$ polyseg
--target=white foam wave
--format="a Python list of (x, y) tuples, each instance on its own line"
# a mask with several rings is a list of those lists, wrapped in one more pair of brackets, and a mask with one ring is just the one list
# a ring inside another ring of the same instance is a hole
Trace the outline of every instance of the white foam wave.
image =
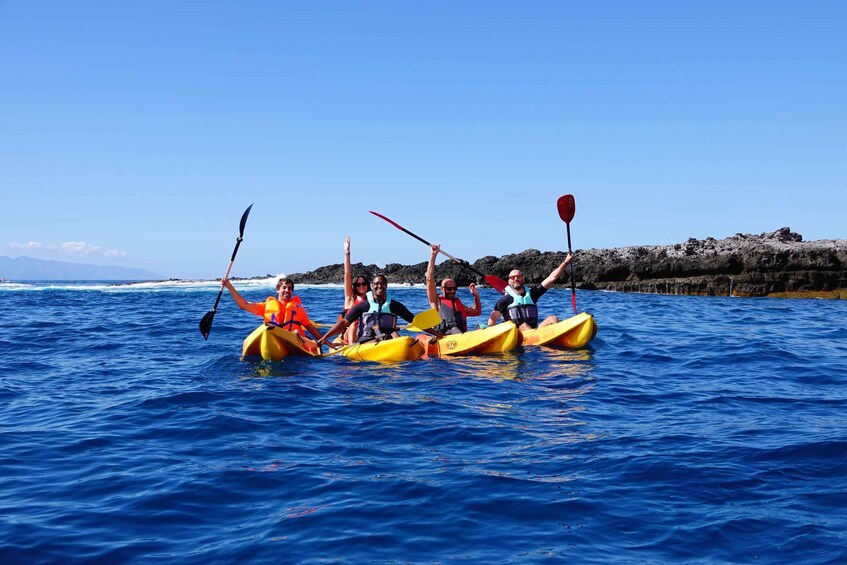
[[(0, 291), (81, 291), (122, 292), (140, 292), (201, 291), (218, 290), (221, 284), (219, 279), (211, 280), (181, 280), (174, 279), (165, 281), (121, 282), (99, 281), (48, 281), (26, 282), (0, 282)], [(279, 276), (251, 279), (233, 279), (233, 285), (239, 290), (266, 289), (272, 294)], [(343, 284), (296, 284), (297, 289), (311, 288), (342, 289)], [(389, 284), (389, 289), (412, 288), (425, 288), (425, 284)]]

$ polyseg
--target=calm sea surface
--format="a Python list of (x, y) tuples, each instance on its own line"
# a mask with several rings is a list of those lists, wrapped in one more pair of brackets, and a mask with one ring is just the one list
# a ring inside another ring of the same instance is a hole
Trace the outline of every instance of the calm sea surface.
[[(241, 341), (260, 320), (238, 309), (225, 293), (208, 342), (198, 333), (198, 321), (213, 303), (219, 287), (212, 283), (124, 285), (38, 283), (0, 286), (0, 562), (313, 563), (523, 563), (546, 562), (847, 563), (847, 301), (680, 297), (579, 292), (578, 307), (595, 315), (600, 331), (589, 349), (574, 352), (535, 347), (507, 355), (384, 365), (352, 362), (339, 356), (274, 363), (240, 359)], [(338, 286), (297, 289), (314, 321), (333, 322), (343, 295)], [(571, 292), (555, 289), (539, 302), (542, 314), (568, 314)], [(393, 296), (417, 312), (426, 308), (424, 288), (394, 288)], [(272, 289), (268, 283), (239, 285), (248, 300), (263, 299)], [(482, 305), (489, 312), (497, 295), (485, 288)]]

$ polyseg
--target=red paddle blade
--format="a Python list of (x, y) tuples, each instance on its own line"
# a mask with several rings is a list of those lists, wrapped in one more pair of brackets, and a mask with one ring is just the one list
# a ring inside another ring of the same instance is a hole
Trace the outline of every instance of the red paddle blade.
[(506, 281), (501, 278), (494, 275), (485, 275), (485, 280), (487, 284), (488, 284), (498, 292), (503, 293), (508, 285), (507, 281)]
[(572, 289), (572, 306), (574, 311), (574, 315), (578, 313), (576, 301), (576, 295), (575, 290)]
[(404, 230), (405, 232), (404, 228), (392, 220), (381, 214), (377, 212), (373, 211), (368, 212), (382, 219), (391, 224), (399, 229)]
[(575, 201), (573, 196), (569, 194), (560, 197), (557, 202), (558, 213), (561, 219), (568, 225), (575, 215)]

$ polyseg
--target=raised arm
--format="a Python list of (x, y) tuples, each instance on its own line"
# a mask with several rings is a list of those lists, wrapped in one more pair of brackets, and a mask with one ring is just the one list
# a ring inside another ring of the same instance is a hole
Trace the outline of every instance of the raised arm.
[(464, 307), (466, 316), (478, 316), (482, 313), (481, 306), (481, 302), (479, 293), (475, 283), (473, 281), (468, 288), (472, 295), (474, 299), (474, 305), (472, 308), (465, 305)]
[(263, 311), (261, 310), (262, 304), (249, 302), (244, 299), (233, 286), (230, 280), (225, 278), (222, 282), (223, 284), (228, 290), (232, 296), (236, 304), (242, 309), (258, 316), (263, 316)]
[(433, 244), (431, 247), (431, 252), (427, 267), (426, 276), (426, 280), (427, 298), (431, 308), (438, 310), (440, 306), (435, 283), (434, 277), (435, 259), (439, 252), (440, 248), (440, 244)]
[(349, 309), (353, 304), (352, 275), (351, 269), (350, 246), (350, 238), (348, 234), (345, 238), (344, 247), (344, 259), (343, 263), (344, 267), (344, 308)]
[(557, 280), (561, 277), (564, 272), (566, 266), (572, 261), (573, 257), (574, 256), (569, 252), (564, 261), (550, 273), (547, 278), (542, 281), (541, 286), (546, 289), (550, 289)]

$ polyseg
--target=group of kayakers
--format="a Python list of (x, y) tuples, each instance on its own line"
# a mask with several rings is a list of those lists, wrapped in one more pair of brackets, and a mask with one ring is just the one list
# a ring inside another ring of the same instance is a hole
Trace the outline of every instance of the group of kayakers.
[[(329, 338), (343, 332), (341, 341), (344, 345), (398, 337), (398, 317), (411, 324), (415, 317), (405, 305), (391, 298), (388, 292), (388, 281), (384, 274), (377, 274), (371, 279), (363, 275), (352, 276), (350, 257), (350, 239), (347, 235), (344, 244), (344, 305), (338, 321), (323, 334), (309, 318), (298, 296), (294, 295), (294, 283), (288, 278), (280, 278), (276, 283), (277, 297), (270, 296), (263, 302), (250, 302), (244, 299), (226, 277), (222, 282), (240, 308), (263, 318), (266, 324), (276, 325), (302, 336), (308, 331), (320, 345), (327, 343)], [(512, 321), (521, 329), (537, 328), (558, 322), (557, 316), (548, 316), (539, 324), (537, 301), (563, 274), (573, 255), (569, 253), (563, 262), (550, 273), (539, 286), (525, 286), (523, 274), (517, 268), (510, 272), (504, 294), (496, 303), (488, 319), (488, 326), (495, 325), (499, 320)], [(476, 283), (471, 283), (468, 288), (473, 298), (473, 307), (463, 304), (457, 295), (457, 282), (451, 278), (442, 279), (440, 286), (441, 294), (437, 292), (434, 276), (435, 260), (441, 245), (433, 244), (426, 271), (427, 297), (431, 308), (437, 310), (441, 319), (439, 324), (424, 331), (437, 337), (468, 332), (467, 318), (482, 315), (482, 306)]]

